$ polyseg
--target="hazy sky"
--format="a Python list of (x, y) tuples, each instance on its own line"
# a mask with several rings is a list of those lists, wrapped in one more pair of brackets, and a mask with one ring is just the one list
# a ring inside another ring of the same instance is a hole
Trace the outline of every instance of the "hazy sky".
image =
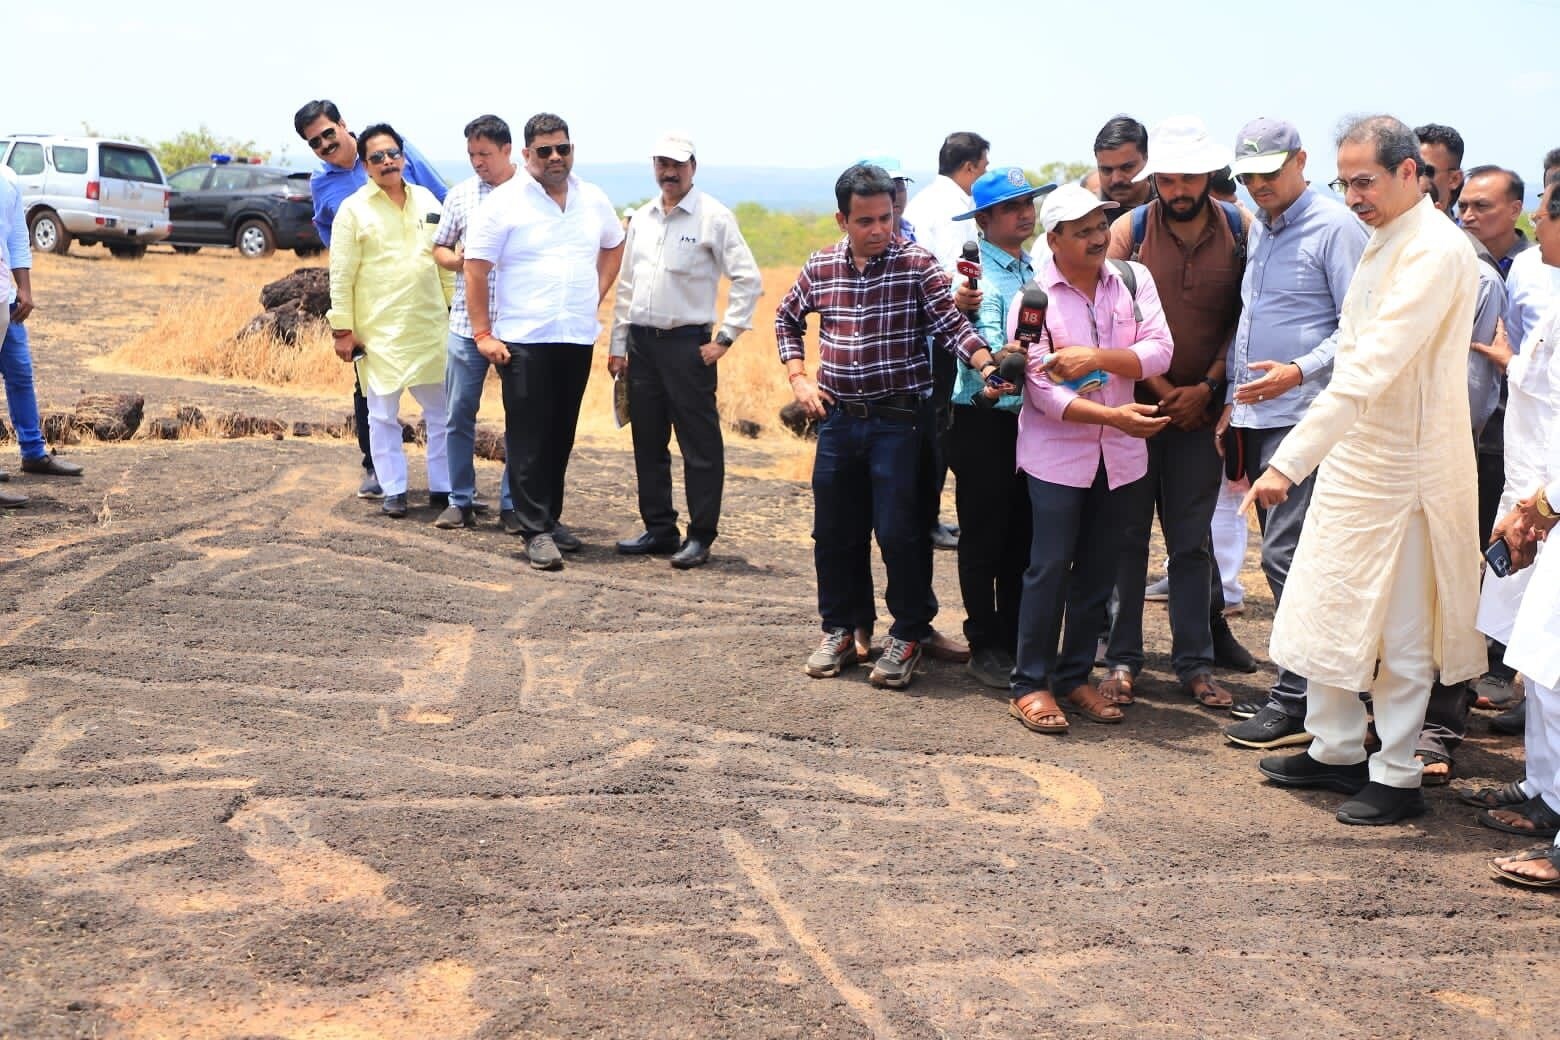
[(299, 164), (309, 156), (291, 130), (291, 114), (306, 99), (335, 99), (352, 129), (387, 119), (436, 160), (464, 156), (460, 127), (474, 115), (493, 110), (518, 128), (535, 111), (555, 111), (569, 121), (582, 163), (637, 160), (665, 127), (685, 127), (697, 141), (701, 163), (837, 169), (864, 155), (897, 154), (911, 169), (931, 168), (945, 132), (974, 128), (993, 141), (993, 162), (1036, 166), (1053, 159), (1087, 159), (1099, 124), (1123, 110), (1147, 122), (1186, 112), (1203, 116), (1218, 141), (1231, 143), (1242, 121), (1261, 114), (1295, 121), (1312, 154), (1312, 180), (1332, 179), (1331, 130), (1345, 113), (1375, 111), (1455, 125), (1469, 142), (1465, 166), (1494, 161), (1536, 179), (1542, 152), (1560, 144), (1559, 0), (1424, 0), (1394, 4), (1089, 3), (841, 2), (647, 4), (613, 0), (566, 3), (507, 2), (338, 4), (329, 0), (266, 4), (152, 4), (75, 0), (10, 6), (0, 17), (10, 84), (0, 131), (78, 132), (84, 121), (100, 132), (160, 139), (203, 123), (219, 134), (247, 138)]

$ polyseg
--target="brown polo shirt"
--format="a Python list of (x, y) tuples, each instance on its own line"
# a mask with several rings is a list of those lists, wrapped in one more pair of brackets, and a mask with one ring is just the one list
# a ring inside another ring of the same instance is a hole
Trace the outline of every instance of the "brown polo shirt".
[[(1190, 386), (1204, 379), (1216, 360), (1224, 357), (1235, 332), (1241, 310), (1240, 287), (1242, 274), (1236, 243), (1222, 209), (1210, 198), (1198, 223), (1191, 224), (1186, 242), (1173, 234), (1159, 200), (1149, 202), (1145, 233), (1137, 258), (1153, 275), (1175, 346), (1167, 379), (1175, 386)], [(1108, 255), (1121, 260), (1132, 254), (1131, 220), (1123, 218), (1112, 225)], [(1154, 396), (1140, 385), (1138, 398), (1154, 404)]]

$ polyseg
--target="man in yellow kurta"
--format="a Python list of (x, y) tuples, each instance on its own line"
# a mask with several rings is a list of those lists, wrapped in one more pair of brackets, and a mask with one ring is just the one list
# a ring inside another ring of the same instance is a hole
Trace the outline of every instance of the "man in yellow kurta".
[[(1310, 680), (1306, 726), (1315, 739), (1306, 753), (1262, 759), (1260, 768), (1275, 784), (1334, 789), (1354, 796), (1337, 810), (1340, 822), (1373, 825), (1392, 823), (1424, 812), (1416, 745), (1433, 680), (1454, 683), (1481, 675), (1486, 663), (1484, 643), (1474, 627), (1479, 577), (1476, 478), (1466, 387), (1467, 354), (1478, 290), (1477, 261), (1466, 236), (1421, 196), (1416, 175), (1417, 138), (1392, 116), (1374, 116), (1354, 123), (1339, 139), (1337, 183), (1348, 205), (1373, 231), (1343, 305), (1334, 375), (1246, 497), (1268, 508), (1283, 500), (1289, 488), (1321, 466), (1271, 638), (1272, 660)], [(1370, 690), (1381, 749), (1365, 764), (1366, 710), (1357, 691)]]
[(407, 470), (398, 411), (402, 390), (409, 390), (421, 409), (427, 426), (427, 473), (431, 504), (441, 509), (447, 506), (450, 486), (446, 456), (445, 337), (454, 276), (435, 265), (431, 249), (442, 207), (432, 192), (403, 179), (403, 139), (387, 124), (379, 124), (365, 129), (356, 142), (371, 179), (344, 201), (335, 218), (331, 247), (331, 310), (326, 317), (332, 326), (336, 352), (345, 361), (356, 359), (369, 413), (370, 446), (384, 497), (382, 512), (397, 519), (407, 514)]

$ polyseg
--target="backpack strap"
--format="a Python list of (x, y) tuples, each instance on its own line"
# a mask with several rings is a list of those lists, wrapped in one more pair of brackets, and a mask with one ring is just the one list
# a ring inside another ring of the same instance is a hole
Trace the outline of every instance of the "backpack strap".
[(1223, 212), (1235, 242), (1238, 266), (1243, 270), (1246, 260), (1247, 240), (1242, 213), (1238, 207), (1231, 203), (1215, 200)]
[(1134, 208), (1130, 214), (1132, 247), (1129, 259), (1138, 260), (1146, 234), (1148, 204), (1143, 204)]
[(1108, 262), (1118, 275), (1128, 290), (1131, 299), (1134, 320), (1140, 325), (1143, 320), (1143, 316), (1138, 302), (1137, 295), (1138, 288), (1136, 275), (1131, 262), (1118, 259), (1109, 259)]

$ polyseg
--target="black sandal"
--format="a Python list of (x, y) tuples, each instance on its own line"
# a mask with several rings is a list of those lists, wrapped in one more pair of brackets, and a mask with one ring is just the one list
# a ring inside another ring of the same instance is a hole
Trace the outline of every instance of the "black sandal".
[(1458, 797), (1467, 804), (1483, 809), (1506, 808), (1519, 805), (1528, 801), (1530, 797), (1523, 789), (1520, 782), (1513, 782), (1497, 787), (1485, 787), (1476, 789), (1460, 788), (1455, 791)]
[(1534, 824), (1533, 828), (1526, 829), (1501, 821), (1493, 816), (1494, 810), (1485, 810), (1477, 814), (1479, 823), (1496, 830), (1536, 838), (1554, 838), (1560, 831), (1560, 815), (1551, 810), (1541, 797), (1536, 796), (1517, 806), (1507, 807), (1506, 811), (1513, 812)]
[(1422, 766), (1428, 766), (1432, 764), (1441, 764), (1449, 767), (1445, 774), (1429, 774), (1422, 772), (1421, 787), (1443, 786), (1449, 783), (1455, 772), (1455, 764), (1450, 756), (1439, 752), (1420, 750), (1415, 753)]

